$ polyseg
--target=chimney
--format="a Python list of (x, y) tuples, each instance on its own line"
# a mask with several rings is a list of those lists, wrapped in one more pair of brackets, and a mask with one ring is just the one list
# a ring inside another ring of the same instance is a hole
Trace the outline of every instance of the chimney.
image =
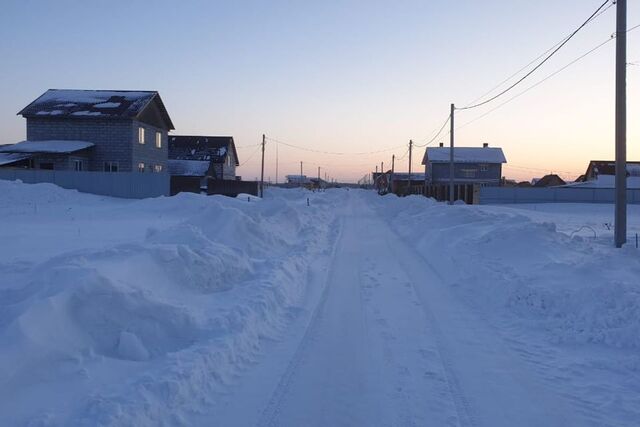
[(439, 147), (443, 147), (443, 143), (441, 141), (439, 144)]
[(486, 148), (490, 145), (488, 143), (483, 143), (483, 148)]

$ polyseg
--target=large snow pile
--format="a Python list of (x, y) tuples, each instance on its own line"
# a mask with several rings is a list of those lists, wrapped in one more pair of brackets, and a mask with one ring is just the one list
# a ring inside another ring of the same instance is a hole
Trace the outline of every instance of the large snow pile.
[[(559, 343), (601, 343), (615, 348), (640, 349), (640, 253), (631, 243), (619, 251), (612, 247), (611, 231), (603, 235), (603, 223), (607, 226), (614, 209), (608, 205), (608, 215), (601, 216), (600, 228), (594, 231), (595, 223), (580, 230), (581, 212), (591, 209), (589, 205), (564, 205), (557, 225), (549, 210), (538, 217), (534, 211), (502, 207), (457, 205), (451, 206), (421, 197), (396, 198), (392, 195), (379, 203), (380, 210), (392, 223), (397, 231), (411, 242), (429, 264), (443, 276), (467, 300), (487, 317), (500, 316), (538, 327)], [(640, 226), (640, 211), (634, 207), (630, 211), (630, 229), (637, 230)], [(593, 209), (602, 213), (603, 205), (594, 205)]]
[(47, 184), (28, 185), (0, 180), (0, 237), (4, 243), (0, 251), (0, 390), (0, 412), (3, 425), (170, 425), (182, 423), (185, 411), (199, 411), (218, 387), (228, 382), (257, 357), (263, 340), (279, 336), (306, 298), (308, 265), (328, 254), (335, 231), (329, 200), (331, 193), (313, 194), (312, 208), (306, 205), (307, 192), (271, 190), (265, 200), (211, 197), (189, 194), (139, 201), (120, 200), (77, 193)]

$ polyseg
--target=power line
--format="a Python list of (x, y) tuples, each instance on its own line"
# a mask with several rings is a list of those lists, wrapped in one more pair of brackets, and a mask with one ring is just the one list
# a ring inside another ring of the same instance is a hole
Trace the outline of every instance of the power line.
[[(504, 84), (519, 74), (537, 61), (550, 52), (562, 43), (568, 40), (572, 35), (568, 35), (545, 51), (518, 70), (506, 78), (490, 90), (471, 101), (470, 104), (473, 104), (492, 93)], [(603, 14), (616, 3), (612, 2), (609, 6), (602, 10), (590, 20), (591, 22), (595, 20)]]
[(252, 153), (244, 162), (240, 163), (239, 167), (244, 165), (255, 156), (255, 155), (260, 149), (261, 144), (258, 144), (256, 148)]
[(563, 47), (583, 28), (605, 7), (610, 0), (606, 0), (601, 6), (597, 8), (595, 12), (575, 30), (558, 46), (539, 63), (522, 77), (501, 92), (484, 101), (456, 109), (461, 110), (466, 110), (482, 106), (498, 98), (507, 93), (526, 79), (536, 71), (557, 53)]
[(422, 145), (414, 144), (415, 147), (424, 147), (429, 145), (435, 141), (442, 132), (451, 118), (449, 114), (441, 127), (435, 135), (429, 141)]
[(488, 111), (477, 117), (455, 128), (455, 130), (461, 129), (483, 118), (507, 104), (518, 98), (568, 68), (572, 65), (601, 48), (613, 40), (613, 38), (609, 38), (583, 54), (572, 61), (544, 78), (531, 86)]
[(313, 149), (292, 144), (281, 141), (273, 138), (268, 137), (266, 138), (270, 140), (289, 147), (301, 150), (306, 151), (323, 154), (334, 155), (363, 155), (376, 154), (390, 151), (405, 146), (403, 145), (397, 146), (379, 150), (375, 151), (365, 152), (336, 152), (328, 151)]
[[(507, 104), (545, 82), (558, 74), (601, 48), (615, 39), (615, 33), (610, 37), (583, 54), (573, 60), (536, 83), (505, 101), (492, 109), (473, 119), (455, 128), (455, 130), (461, 129), (483, 118)], [(628, 29), (627, 33), (640, 28), (640, 23)]]
[(409, 150), (408, 146), (407, 149), (401, 157), (395, 159), (395, 161), (403, 160), (408, 154)]

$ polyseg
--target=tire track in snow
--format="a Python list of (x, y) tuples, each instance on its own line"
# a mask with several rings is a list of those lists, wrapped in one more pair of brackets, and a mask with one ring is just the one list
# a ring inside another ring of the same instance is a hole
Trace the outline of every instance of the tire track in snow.
[[(458, 378), (451, 363), (451, 357), (443, 338), (443, 334), (437, 321), (434, 315), (423, 299), (419, 297), (420, 293), (411, 277), (407, 274), (412, 289), (414, 293), (418, 298), (419, 306), (424, 314), (434, 335), (437, 353), (437, 357), (444, 373), (449, 390), (450, 396), (456, 411), (457, 419), (459, 427), (473, 427), (477, 426), (476, 419), (471, 406), (463, 391)], [(385, 242), (388, 249), (388, 253), (391, 253), (398, 264), (405, 267), (405, 258), (398, 256), (398, 251), (394, 249), (389, 237), (398, 239), (389, 227)], [(386, 222), (380, 221), (386, 225)]]
[(271, 396), (267, 405), (261, 415), (257, 426), (266, 427), (277, 426), (276, 421), (281, 412), (281, 408), (284, 398), (287, 393), (296, 374), (304, 360), (306, 350), (317, 332), (322, 316), (323, 311), (329, 292), (329, 288), (335, 273), (331, 267), (335, 262), (337, 250), (341, 243), (344, 225), (343, 217), (339, 222), (339, 232), (335, 239), (329, 263), (329, 273), (326, 278), (320, 299), (315, 307), (308, 324), (297, 348), (291, 360)]

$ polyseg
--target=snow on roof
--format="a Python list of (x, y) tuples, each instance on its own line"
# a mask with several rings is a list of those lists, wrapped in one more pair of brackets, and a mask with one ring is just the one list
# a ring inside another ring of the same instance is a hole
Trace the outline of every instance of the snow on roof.
[(82, 118), (93, 117), (116, 118), (136, 118), (154, 98), (169, 129), (173, 129), (173, 125), (156, 91), (130, 91), (96, 90), (50, 89), (18, 113), (26, 117), (38, 117), (49, 116)]
[[(501, 148), (487, 147), (454, 147), (454, 163), (506, 163), (507, 161)], [(449, 147), (428, 147), (426, 150), (422, 165), (428, 161), (436, 163), (446, 162), (450, 162), (450, 151)]]
[(168, 167), (168, 171), (170, 175), (181, 176), (206, 176), (210, 166), (210, 161), (190, 160), (181, 160), (169, 159), (167, 163)]
[(0, 153), (70, 153), (95, 146), (93, 143), (85, 141), (61, 140), (45, 140), (43, 141), (24, 141), (9, 145), (0, 146)]
[(240, 165), (232, 136), (195, 136), (171, 135), (169, 138), (168, 154), (170, 159), (183, 160), (209, 160), (215, 163), (225, 163), (230, 149), (233, 153), (235, 158), (236, 166)]
[[(596, 179), (580, 182), (568, 183), (565, 187), (582, 188), (607, 188), (611, 189), (615, 188), (615, 175), (599, 175)], [(627, 179), (627, 189), (640, 189), (640, 176), (628, 176)]]
[(32, 157), (31, 154), (17, 153), (4, 153), (0, 152), (0, 165), (6, 165), (14, 163)]

